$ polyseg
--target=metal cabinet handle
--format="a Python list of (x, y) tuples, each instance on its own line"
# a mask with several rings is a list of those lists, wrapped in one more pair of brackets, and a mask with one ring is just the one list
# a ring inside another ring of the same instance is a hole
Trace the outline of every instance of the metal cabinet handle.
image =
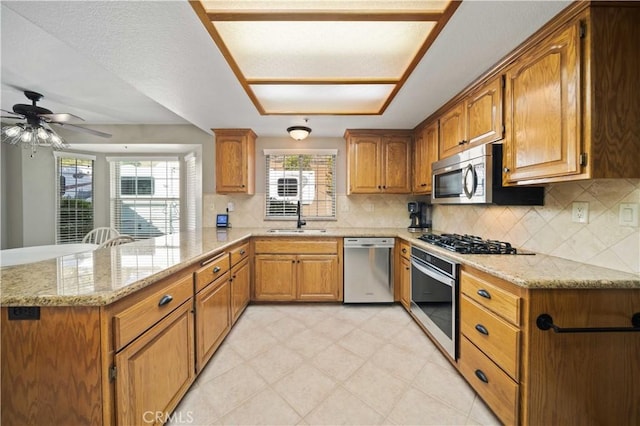
[(482, 382), (487, 383), (490, 381), (488, 379), (484, 372), (478, 369), (476, 371), (475, 369), (475, 374)]
[(484, 289), (479, 289), (477, 292), (477, 294), (484, 298), (489, 299), (491, 299), (491, 296), (489, 292)]
[(216, 273), (220, 271), (222, 269), (218, 266), (215, 266), (213, 269), (213, 273)]
[(426, 183), (423, 183), (419, 186), (424, 187), (428, 186), (427, 185)]
[(381, 187), (382, 186), (378, 185), (378, 189), (381, 189)]
[(487, 335), (489, 335), (487, 328), (480, 324), (476, 324), (475, 327), (476, 330), (482, 334)]
[(509, 173), (510, 169), (508, 167), (504, 167), (503, 171), (505, 172), (503, 173)]
[(239, 251), (240, 255), (243, 255), (247, 252), (243, 249)]
[(406, 248), (403, 248), (402, 251), (402, 253), (406, 253), (407, 252)]
[(169, 303), (173, 300), (173, 297), (170, 295), (164, 295), (160, 300), (158, 304), (158, 306), (163, 306)]
[(463, 145), (466, 143), (464, 142), (466, 141), (462, 140), (458, 142), (458, 145)]

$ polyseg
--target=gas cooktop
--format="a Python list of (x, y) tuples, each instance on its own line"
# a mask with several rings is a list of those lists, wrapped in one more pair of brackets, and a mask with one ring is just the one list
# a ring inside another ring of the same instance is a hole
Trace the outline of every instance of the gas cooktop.
[(512, 247), (510, 243), (494, 240), (481, 239), (480, 237), (466, 234), (462, 235), (458, 234), (425, 234), (416, 238), (439, 247), (455, 252), (463, 254), (534, 254), (532, 253), (519, 253), (516, 248)]

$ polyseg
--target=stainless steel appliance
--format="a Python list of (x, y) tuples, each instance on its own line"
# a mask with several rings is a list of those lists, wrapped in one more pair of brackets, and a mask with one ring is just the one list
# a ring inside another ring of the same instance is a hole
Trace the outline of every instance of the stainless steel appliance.
[(457, 310), (459, 285), (458, 284), (459, 265), (455, 262), (413, 246), (411, 252), (411, 312), (417, 320), (421, 322), (431, 335), (449, 354), (453, 359), (457, 359), (457, 341), (458, 319)]
[(458, 154), (433, 163), (432, 167), (433, 171), (433, 186), (431, 202), (435, 204), (489, 204), (512, 205), (543, 205), (544, 197), (544, 187), (502, 187), (502, 144), (486, 144), (468, 149)]
[(408, 232), (426, 232), (430, 230), (432, 225), (431, 222), (431, 205), (421, 202), (412, 201), (408, 203), (409, 218), (412, 220), (408, 228)]
[(416, 237), (419, 239), (433, 245), (444, 248), (451, 251), (463, 254), (521, 254), (532, 255), (536, 253), (514, 248), (510, 243), (502, 241), (483, 239), (477, 236), (465, 234), (464, 235), (456, 234), (448, 234), (426, 234)]
[(393, 250), (395, 241), (394, 237), (384, 238), (352, 238), (346, 237), (344, 241), (344, 303), (393, 303)]

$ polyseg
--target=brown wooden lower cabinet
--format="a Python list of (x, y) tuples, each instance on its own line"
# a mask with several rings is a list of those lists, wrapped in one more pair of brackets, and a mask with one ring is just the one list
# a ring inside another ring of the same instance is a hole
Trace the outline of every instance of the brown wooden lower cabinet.
[(9, 311), (17, 308), (5, 307), (1, 309), (2, 344), (1, 361), (1, 421), (3, 425), (30, 425), (49, 424), (74, 425), (151, 424), (165, 422), (195, 379), (193, 298), (194, 280), (192, 267), (176, 273), (109, 305), (82, 307), (34, 307), (40, 311), (40, 319), (22, 320), (9, 319)]
[(195, 295), (195, 304), (196, 322), (195, 326), (196, 334), (196, 365), (197, 371), (201, 371), (231, 329), (231, 290), (229, 278), (229, 271), (225, 273), (207, 286)]
[(116, 417), (118, 425), (162, 424), (169, 419), (170, 414), (190, 387), (195, 377), (193, 346), (193, 320), (191, 300), (188, 300), (173, 312), (138, 338), (115, 356), (116, 374)]
[(253, 294), (252, 299), (256, 301), (342, 301), (342, 272), (340, 266), (342, 262), (342, 239), (312, 238), (259, 238), (254, 241), (255, 262)]
[(535, 323), (540, 314), (549, 314), (557, 326), (568, 328), (601, 327), (631, 327), (632, 314), (640, 311), (640, 289), (529, 289), (520, 287), (478, 270), (463, 265), (461, 274), (460, 341), (459, 371), (504, 424), (541, 425), (640, 425), (640, 332), (556, 333), (552, 330), (540, 330)]
[(230, 282), (231, 284), (231, 304), (232, 324), (234, 324), (237, 320), (250, 301), (250, 264), (249, 259), (245, 258), (236, 265), (232, 266)]

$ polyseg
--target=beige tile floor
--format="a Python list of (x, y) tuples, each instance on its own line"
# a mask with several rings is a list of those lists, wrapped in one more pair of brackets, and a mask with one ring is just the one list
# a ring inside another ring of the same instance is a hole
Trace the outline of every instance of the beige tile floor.
[(216, 424), (325, 425), (373, 425), (377, 424), (408, 425), (490, 425), (501, 424), (403, 309), (398, 305), (383, 305), (289, 304), (285, 305), (250, 305), (175, 411), (170, 424), (212, 425)]

